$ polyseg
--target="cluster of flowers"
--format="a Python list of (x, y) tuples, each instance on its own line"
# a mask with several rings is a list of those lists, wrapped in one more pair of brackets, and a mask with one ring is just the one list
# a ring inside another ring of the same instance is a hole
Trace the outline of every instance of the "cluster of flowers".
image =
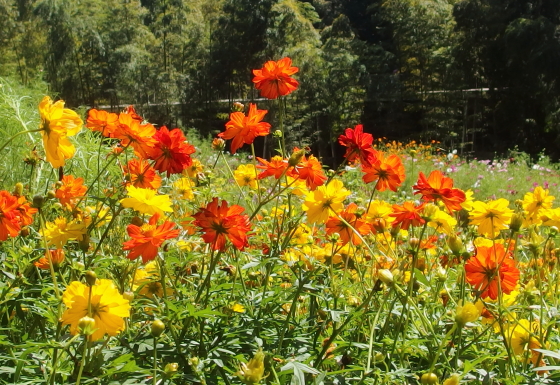
[[(130, 148), (134, 153), (123, 166), (118, 208), (103, 205), (80, 207), (89, 197), (83, 178), (65, 174), (55, 185), (50, 198), (56, 199), (66, 214), (45, 223), (39, 232), (47, 243), (45, 256), (36, 262), (36, 267), (52, 270), (63, 262), (65, 244), (74, 239), (88, 253), (88, 234), (95, 227), (108, 226), (123, 209), (131, 209), (131, 213), (150, 216), (148, 221), (135, 216), (127, 227), (128, 239), (121, 244), (129, 260), (141, 259), (144, 267), (139, 268), (132, 279), (131, 288), (147, 294), (144, 286), (160, 280), (153, 265), (166, 241), (187, 235), (207, 243), (207, 250), (226, 252), (232, 247), (240, 252), (250, 247), (261, 247), (265, 254), (272, 253), (269, 244), (284, 236), (289, 240), (277, 253), (288, 263), (302, 260), (309, 269), (315, 261), (322, 263), (355, 265), (368, 259), (378, 261), (368, 275), (388, 283), (391, 271), (410, 269), (409, 282), (414, 268), (424, 269), (419, 254), (440, 247), (452, 251), (429, 268), (448, 269), (463, 263), (466, 281), (472, 290), (472, 303), (462, 305), (456, 312), (461, 325), (483, 318), (500, 324), (500, 331), (517, 354), (523, 354), (522, 341), (528, 341), (533, 364), (537, 365), (541, 357), (536, 350), (543, 345), (533, 323), (526, 320), (502, 321), (494, 310), (496, 301), (505, 301), (516, 293), (520, 285), (520, 262), (515, 258), (516, 236), (523, 228), (535, 235), (539, 226), (560, 227), (560, 208), (553, 208), (554, 197), (540, 186), (527, 194), (514, 211), (507, 200), (475, 201), (471, 192), (454, 187), (454, 181), (439, 170), (426, 174), (420, 172), (413, 189), (419, 200), (393, 204), (372, 198), (376, 191), (398, 191), (405, 179), (405, 168), (399, 155), (388, 147), (384, 151), (374, 145), (374, 138), (360, 125), (345, 130), (337, 141), (346, 148), (345, 159), (347, 164), (361, 168), (363, 183), (373, 184), (371, 197), (364, 207), (358, 202), (344, 203), (352, 195), (336, 173), (326, 174), (319, 159), (296, 147), (289, 157), (284, 151), (270, 159), (256, 158), (253, 164), (241, 164), (232, 175), (240, 190), (246, 186), (256, 191), (257, 206), (247, 215), (244, 207), (213, 196), (193, 212), (182, 213), (188, 218), (181, 229), (165, 215), (175, 215), (172, 198), (159, 192), (163, 178), (180, 175), (173, 183), (176, 198), (190, 200), (197, 185), (196, 176), (202, 169), (201, 163), (190, 157), (195, 151), (180, 129), (156, 128), (130, 108), (118, 114), (91, 109), (85, 127), (100, 134), (107, 142), (115, 145), (111, 155), (116, 159)], [(61, 318), (73, 334), (84, 333), (93, 341), (107, 334), (114, 336), (125, 329), (123, 318), (130, 316), (130, 298), (122, 294), (110, 280), (91, 278), (86, 284), (76, 281), (69, 283), (62, 297), (66, 310)], [(45, 96), (39, 107), (46, 158), (54, 168), (63, 167), (76, 151), (68, 138), (80, 130), (83, 123), (76, 113)], [(223, 132), (213, 143), (223, 156), (224, 139), (231, 140), (231, 153), (235, 153), (245, 144), (252, 145), (256, 137), (269, 135), (271, 125), (263, 120), (267, 112), (250, 103), (247, 115), (241, 111), (232, 112)], [(297, 90), (298, 82), (290, 76), (298, 71), (289, 58), (266, 63), (262, 69), (254, 71), (253, 81), (263, 97), (273, 100)], [(21, 192), (0, 191), (0, 242), (16, 236), (32, 222), (37, 209), (30, 206)], [(259, 211), (274, 201), (269, 215), (276, 220), (277, 232), (252, 223), (253, 218), (263, 219)], [(305, 221), (293, 226), (282, 227), (285, 216), (295, 217), (297, 211)], [(149, 293), (162, 296), (168, 293), (156, 284)], [(405, 256), (396, 249), (407, 238), (408, 248)], [(267, 242), (252, 242), (253, 233)], [(86, 325), (85, 317), (92, 318), (94, 327)], [(44, 203), (38, 198), (34, 205), (40, 209)], [(291, 208), (285, 209), (288, 200)]]

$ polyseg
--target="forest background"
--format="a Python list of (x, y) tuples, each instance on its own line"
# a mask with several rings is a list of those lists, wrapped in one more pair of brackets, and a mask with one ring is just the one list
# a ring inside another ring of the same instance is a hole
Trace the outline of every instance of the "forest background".
[[(335, 140), (344, 129), (363, 122), (366, 131), (391, 140), (437, 140), (445, 150), (457, 149), (462, 155), (490, 157), (514, 148), (534, 155), (543, 151), (557, 161), (560, 155), (560, 0), (310, 0), (0, 0), (0, 75), (31, 87), (47, 83), (50, 93), (57, 93), (70, 107), (85, 106), (117, 111), (131, 103), (150, 122), (171, 127), (195, 128), (204, 136), (222, 131), (233, 101), (258, 102), (260, 108), (269, 109), (272, 120), (278, 107), (275, 101), (260, 100), (252, 85), (252, 69), (261, 67), (264, 61), (289, 56), (301, 71), (296, 75), (301, 87), (285, 101), (290, 143), (309, 147), (327, 163), (336, 162)], [(274, 147), (259, 138), (258, 151), (267, 157)]]

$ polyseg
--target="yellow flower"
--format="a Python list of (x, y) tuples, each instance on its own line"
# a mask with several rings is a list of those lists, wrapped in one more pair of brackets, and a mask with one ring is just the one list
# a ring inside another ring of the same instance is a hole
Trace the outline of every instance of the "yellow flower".
[(374, 222), (377, 219), (384, 219), (387, 228), (390, 227), (390, 223), (394, 221), (395, 217), (388, 216), (393, 212), (391, 204), (385, 201), (381, 200), (373, 200), (369, 205), (368, 211), (365, 215), (365, 218), (368, 223)]
[(559, 228), (560, 228), (560, 207), (553, 209), (549, 209), (543, 210), (540, 214), (540, 218), (545, 226), (555, 226)]
[(75, 135), (82, 129), (83, 122), (76, 112), (64, 107), (64, 101), (60, 100), (54, 103), (49, 96), (45, 96), (39, 104), (39, 110), (41, 119), (40, 128), (47, 161), (55, 168), (63, 167), (66, 159), (72, 158), (75, 152), (75, 148), (66, 137)]
[(197, 159), (192, 159), (192, 165), (184, 169), (183, 174), (183, 175), (188, 176), (191, 178), (195, 178), (198, 174), (203, 172), (203, 166), (201, 162)]
[(309, 244), (313, 242), (313, 239), (311, 230), (308, 226), (303, 223), (300, 223), (300, 224), (296, 229), (291, 239), (291, 243), (299, 244), (300, 245)]
[(331, 214), (341, 211), (344, 207), (343, 202), (350, 193), (348, 190), (343, 187), (343, 183), (339, 180), (333, 180), (327, 185), (320, 186), (314, 191), (307, 193), (305, 201), (303, 204), (303, 210), (307, 212), (308, 221), (311, 223), (325, 223)]
[(231, 308), (233, 312), (240, 313), (244, 313), (245, 311), (245, 310), (244, 306), (238, 303), (234, 304)]
[(457, 220), (448, 214), (444, 211), (438, 209), (431, 217), (431, 219), (428, 223), (428, 226), (435, 228), (438, 232), (443, 233), (450, 234), (448, 235), (454, 234), (454, 228), (457, 224)]
[(192, 187), (193, 187), (193, 182), (188, 178), (179, 178), (173, 185), (174, 191), (174, 195), (180, 198), (190, 200), (194, 199), (194, 195)]
[(70, 240), (76, 240), (81, 241), (86, 233), (86, 224), (73, 221), (69, 222), (63, 217), (59, 217), (53, 222), (46, 222), (45, 229), (41, 230), (41, 234), (46, 238), (48, 243), (55, 246), (59, 249), (62, 249), (65, 244)]
[(510, 345), (513, 351), (517, 355), (523, 355), (534, 349), (538, 349), (542, 346), (535, 336), (539, 333), (540, 328), (539, 324), (536, 322), (531, 323), (525, 319), (520, 320), (514, 325), (510, 327), (506, 334), (509, 340)]
[(299, 179), (294, 179), (293, 177), (286, 175), (287, 184), (285, 183), (281, 183), (282, 187), (286, 187), (287, 185), (291, 187), (291, 193), (295, 195), (300, 196), (306, 195), (309, 191), (307, 188), (305, 180)]
[(172, 212), (171, 201), (168, 195), (156, 195), (156, 191), (150, 189), (138, 188), (129, 185), (127, 188), (129, 198), (125, 198), (121, 200), (122, 207), (131, 208), (141, 213), (152, 215), (156, 213), (163, 215), (163, 212)]
[(249, 385), (253, 385), (257, 384), (261, 381), (264, 374), (264, 361), (265, 355), (262, 351), (262, 349), (259, 349), (253, 358), (246, 364), (242, 362), (240, 370), (236, 374), (245, 384)]
[(457, 307), (456, 312), (455, 320), (460, 327), (464, 326), (467, 323), (476, 321), (480, 317), (481, 313), (481, 309), (474, 304), (470, 302), (463, 303), (460, 301)]
[(555, 197), (550, 195), (548, 189), (544, 190), (541, 186), (537, 186), (533, 192), (529, 192), (525, 194), (522, 204), (523, 209), (526, 215), (524, 223), (523, 222), (524, 228), (534, 224), (538, 224), (542, 223), (539, 213), (543, 211), (551, 208)]
[(509, 209), (509, 201), (503, 198), (502, 198), (485, 203), (480, 201), (474, 201), (472, 210), (470, 213), (470, 224), (477, 225), (479, 234), (494, 237), (498, 235), (500, 231), (507, 228), (513, 214), (513, 210)]
[[(163, 297), (163, 289), (160, 278), (157, 262), (155, 260), (148, 263), (142, 268), (137, 269), (135, 273), (132, 289), (135, 291), (139, 289), (138, 294), (143, 297), (152, 298), (155, 296), (160, 298)], [(166, 286), (166, 295), (173, 295), (173, 290)]]
[(239, 186), (248, 186), (252, 189), (257, 189), (258, 186), (257, 181), (257, 170), (253, 164), (240, 164), (234, 172), (234, 177), (236, 181)]
[(467, 211), (471, 211), (473, 207), (473, 202), (474, 200), (473, 195), (473, 191), (469, 189), (466, 191), (465, 192), (465, 200), (461, 205), (462, 208)]
[[(95, 321), (96, 330), (91, 336), (92, 341), (100, 339), (106, 334), (114, 336), (124, 329), (125, 326), (123, 318), (128, 317), (130, 308), (129, 301), (122, 296), (111, 280), (101, 279), (91, 288), (81, 282), (75, 281), (70, 284), (66, 289), (63, 295), (63, 301), (67, 308), (62, 317), (63, 326), (69, 324), (71, 333), (76, 335), (79, 331), (78, 324), (81, 318), (90, 315)], [(91, 314), (88, 314), (88, 300), (91, 289)]]

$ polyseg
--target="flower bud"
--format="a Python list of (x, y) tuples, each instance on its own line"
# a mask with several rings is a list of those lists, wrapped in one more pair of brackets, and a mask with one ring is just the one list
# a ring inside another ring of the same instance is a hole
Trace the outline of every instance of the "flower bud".
[(164, 373), (167, 378), (171, 377), (177, 373), (178, 371), (178, 363), (168, 363), (164, 368)]
[(33, 207), (37, 208), (41, 208), (43, 206), (45, 198), (41, 195), (35, 195), (32, 200)]
[(428, 222), (432, 221), (435, 215), (440, 211), (438, 207), (436, 205), (432, 204), (427, 204), (422, 211), (422, 215), (421, 216), (424, 220)]
[(165, 325), (164, 324), (161, 320), (157, 319), (153, 321), (151, 325), (151, 335), (156, 338), (160, 336), (162, 336), (161, 335), (165, 329)]
[(136, 216), (134, 216), (131, 220), (131, 224), (137, 226), (137, 227), (141, 227), (144, 223), (144, 222), (140, 217)]
[(460, 375), (456, 373), (454, 374), (453, 374), (449, 377), (443, 382), (443, 385), (459, 385), (460, 381)]
[(377, 278), (387, 285), (389, 286), (390, 285), (393, 283), (394, 279), (393, 275), (391, 271), (387, 269), (382, 269), (377, 271)]
[(455, 255), (459, 255), (462, 252), (463, 248), (463, 244), (460, 238), (455, 235), (450, 235), (448, 238), (448, 245), (450, 249)]
[(30, 232), (30, 230), (28, 226), (23, 227), (20, 231), (20, 236), (25, 237), (29, 236)]
[(86, 283), (90, 286), (91, 286), (95, 285), (97, 278), (96, 274), (94, 271), (90, 270), (85, 272), (85, 277)]
[(275, 130), (273, 134), (273, 137), (280, 138), (284, 137), (283, 136), (283, 134), (281, 130)]
[(265, 355), (260, 348), (253, 358), (246, 364), (242, 362), (240, 370), (236, 374), (245, 384), (249, 385), (253, 385), (257, 384), (261, 381), (264, 374), (264, 361)]
[(24, 187), (22, 183), (21, 182), (17, 182), (14, 188), (13, 195), (17, 197), (19, 197), (23, 195), (23, 187)]
[(421, 384), (430, 384), (428, 385), (437, 384), (438, 382), (438, 378), (436, 374), (434, 373), (424, 373), (421, 377)]
[(511, 218), (510, 225), (509, 223), (509, 228), (514, 232), (519, 232), (524, 220), (524, 218), (523, 214), (519, 213), (514, 213)]
[(225, 148), (226, 142), (221, 138), (214, 138), (212, 142), (212, 149), (216, 151), (223, 151)]
[(78, 329), (80, 333), (80, 334), (88, 336), (94, 333), (95, 329), (96, 331), (95, 324), (95, 319), (92, 318), (88, 316), (83, 316), (85, 317), (80, 318), (78, 324)]
[(305, 154), (305, 150), (304, 149), (300, 149), (296, 151), (295, 151), (290, 157), (288, 161), (289, 166), (294, 167), (299, 164), (301, 160)]
[(243, 111), (245, 107), (242, 103), (238, 102), (234, 102), (232, 107), (232, 111), (237, 112), (241, 112)]
[(135, 296), (133, 292), (131, 291), (125, 291), (123, 294), (123, 298), (128, 301), (131, 302), (133, 300)]
[(420, 244), (420, 240), (417, 238), (415, 237), (413, 237), (409, 239), (409, 244), (411, 249), (416, 250)]
[(84, 234), (82, 237), (82, 239), (78, 241), (78, 245), (81, 251), (86, 252), (89, 250), (90, 242), (90, 238), (88, 234)]

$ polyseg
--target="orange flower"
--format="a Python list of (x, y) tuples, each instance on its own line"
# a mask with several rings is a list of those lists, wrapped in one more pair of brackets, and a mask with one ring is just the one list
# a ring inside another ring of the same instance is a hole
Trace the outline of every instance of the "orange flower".
[(228, 203), (224, 199), (219, 206), (218, 198), (214, 198), (205, 208), (200, 208), (199, 212), (192, 216), (195, 218), (194, 224), (202, 229), (203, 233), (202, 237), (205, 242), (211, 245), (214, 250), (225, 250), (226, 236), (238, 250), (243, 250), (248, 244), (247, 233), (250, 229), (250, 223), (247, 215), (241, 215), (245, 209), (237, 204), (228, 208)]
[(19, 218), (20, 214), (18, 210), (18, 198), (5, 191), (0, 191), (0, 241), (4, 241), (9, 237), (16, 237), (20, 231), (21, 227)]
[(340, 244), (345, 245), (351, 240), (354, 245), (358, 245), (362, 243), (361, 240), (351, 227), (348, 226), (349, 223), (359, 234), (364, 235), (368, 234), (371, 230), (370, 225), (365, 221), (355, 214), (358, 207), (355, 203), (351, 203), (345, 210), (338, 214), (346, 221), (346, 223), (342, 221), (337, 217), (330, 217), (326, 223), (326, 232), (329, 236), (337, 232), (340, 236)]
[[(319, 186), (323, 185), (327, 179), (326, 175), (325, 175), (320, 162), (311, 154), (307, 159), (304, 155), (300, 161), (295, 168), (288, 171), (288, 176), (298, 179), (305, 180), (307, 188), (311, 190), (315, 190)], [(297, 148), (293, 150), (297, 152)]]
[(466, 198), (465, 193), (461, 190), (453, 187), (453, 179), (446, 177), (438, 170), (436, 170), (431, 172), (428, 178), (426, 178), (423, 172), (420, 172), (417, 184), (412, 187), (416, 190), (414, 194), (422, 194), (422, 199), (426, 201), (436, 201), (440, 198), (450, 212), (461, 210), (461, 203), (465, 202)]
[(251, 103), (249, 109), (248, 116), (241, 112), (234, 112), (230, 114), (230, 121), (225, 124), (226, 131), (219, 133), (218, 136), (225, 139), (233, 139), (231, 145), (231, 153), (235, 154), (237, 150), (245, 144), (252, 144), (254, 140), (257, 136), (265, 136), (269, 134), (271, 125), (266, 122), (261, 122), (268, 110), (257, 110), (256, 104)]
[(510, 294), (515, 288), (518, 282), (520, 276), (520, 272), (515, 265), (515, 261), (511, 257), (509, 253), (507, 253), (503, 244), (497, 243), (491, 246), (479, 246), (476, 250), (476, 254), (469, 259), (465, 265), (466, 278), (467, 282), (480, 292), (483, 299), (489, 297), (493, 300), (498, 299), (499, 287), (504, 294)]
[(146, 158), (150, 158), (150, 156), (154, 151), (154, 147), (157, 142), (155, 138), (156, 130), (154, 126), (148, 123), (142, 125), (139, 120), (135, 119), (133, 114), (125, 113), (121, 113), (119, 116), (119, 120), (118, 129), (114, 133), (114, 137), (121, 140), (121, 144), (123, 147), (132, 146), (139, 157)]
[(265, 170), (258, 175), (258, 179), (262, 179), (269, 176), (273, 176), (277, 179), (279, 179), (289, 167), (288, 162), (280, 156), (273, 156), (270, 162), (258, 157), (256, 159), (264, 165), (257, 165), (256, 168)]
[(132, 239), (123, 244), (123, 250), (131, 250), (127, 257), (128, 259), (133, 260), (142, 255), (142, 262), (146, 263), (154, 259), (157, 255), (158, 249), (165, 240), (177, 237), (179, 234), (179, 230), (172, 230), (176, 223), (165, 221), (162, 225), (156, 226), (160, 215), (156, 212), (150, 219), (148, 223), (141, 226), (140, 227), (132, 224), (127, 227), (128, 234)]
[(161, 186), (161, 177), (156, 172), (154, 168), (144, 159), (131, 159), (127, 165), (123, 167), (123, 172), (128, 183), (138, 188), (145, 188), (155, 190)]
[(281, 59), (277, 62), (273, 61), (269, 61), (265, 63), (262, 69), (253, 70), (254, 77), (252, 81), (255, 83), (255, 87), (260, 90), (261, 96), (270, 99), (275, 99), (279, 96), (287, 95), (296, 90), (299, 84), (298, 81), (289, 77), (300, 70), (296, 67), (291, 67), (292, 62), (290, 58), (286, 57)]
[(384, 191), (388, 189), (396, 192), (398, 188), (405, 180), (405, 170), (401, 160), (396, 154), (389, 155), (386, 159), (383, 153), (374, 150), (375, 156), (371, 165), (371, 166), (362, 165), (362, 171), (365, 173), (362, 178), (365, 183), (376, 181), (375, 189), (379, 191)]
[(38, 209), (31, 207), (30, 203), (26, 201), (26, 197), (22, 196), (17, 197), (18, 205), (17, 209), (19, 213), (19, 221), (21, 226), (25, 226), (30, 225), (33, 221), (32, 215), (38, 212)]
[(395, 220), (392, 224), (393, 228), (400, 224), (402, 229), (407, 230), (411, 224), (413, 226), (418, 226), (424, 224), (425, 220), (421, 218), (420, 213), (424, 207), (424, 203), (416, 207), (413, 202), (407, 201), (400, 205), (392, 205), (393, 213), (389, 214), (390, 216), (395, 218)]
[(166, 126), (162, 126), (157, 132), (154, 137), (156, 141), (155, 151), (151, 158), (155, 161), (154, 168), (162, 173), (167, 171), (167, 178), (171, 175), (180, 173), (192, 164), (191, 154), (195, 152), (195, 147), (186, 142), (186, 138), (181, 130), (177, 128), (169, 131)]
[(62, 186), (57, 189), (55, 193), (55, 197), (59, 200), (62, 205), (70, 209), (72, 209), (75, 204), (80, 198), (84, 196), (87, 190), (87, 187), (83, 185), (83, 178), (75, 178), (71, 175), (64, 175), (62, 181)]
[(357, 159), (359, 159), (362, 165), (370, 167), (374, 161), (376, 151), (372, 148), (373, 136), (368, 133), (363, 133), (363, 125), (356, 125), (354, 129), (347, 128), (344, 135), (340, 135), (338, 139), (340, 144), (348, 148), (344, 156), (349, 163), (353, 162)]
[[(46, 252), (50, 253), (50, 256), (53, 266), (55, 269), (64, 261), (65, 257), (64, 251), (61, 249), (53, 249)], [(33, 262), (35, 266), (41, 269), (48, 270), (50, 269), (49, 257), (45, 254), (46, 255), (38, 260), (39, 261)]]
[(86, 127), (93, 131), (97, 131), (101, 132), (103, 136), (108, 137), (112, 137), (113, 132), (117, 129), (118, 119), (118, 115), (114, 113), (108, 113), (107, 111), (92, 109), (88, 110), (88, 116), (86, 124)]

